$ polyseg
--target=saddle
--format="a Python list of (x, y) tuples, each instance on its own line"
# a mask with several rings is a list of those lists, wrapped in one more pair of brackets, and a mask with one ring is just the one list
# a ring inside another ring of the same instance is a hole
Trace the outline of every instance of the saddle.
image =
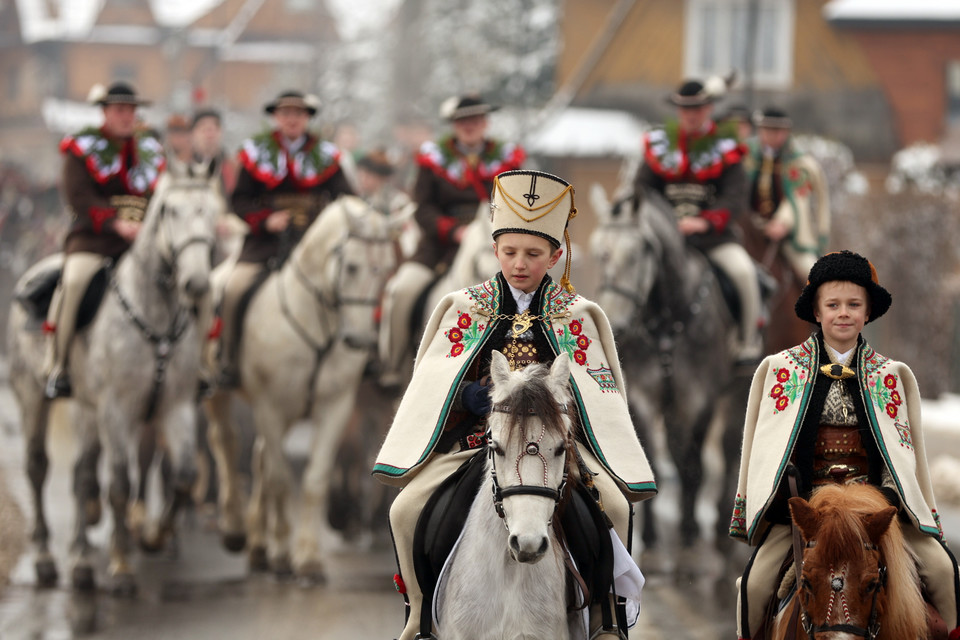
[[(24, 308), (32, 322), (39, 325), (46, 320), (51, 302), (62, 275), (62, 261), (54, 266), (40, 270), (24, 282), (15, 293), (15, 299)], [(92, 322), (103, 299), (113, 270), (113, 262), (107, 262), (96, 273), (88, 286), (78, 310), (76, 325), (76, 331), (80, 331)]]
[[(711, 268), (717, 280), (725, 302), (732, 315), (737, 321), (741, 321), (741, 301), (733, 282), (724, 270), (708, 259)], [(777, 283), (769, 271), (754, 261), (762, 304), (766, 306), (777, 289)]]
[[(424, 506), (416, 527), (413, 545), (413, 559), (417, 580), (423, 592), (424, 602), (421, 611), (421, 628), (429, 631), (432, 620), (432, 605), (439, 576), (459, 537), (475, 499), (484, 499), (489, 496), (477, 496), (485, 471), (486, 450), (480, 450), (442, 483)], [(606, 607), (612, 584), (614, 553), (608, 530), (612, 525), (587, 488), (578, 481), (558, 506), (555, 528), (565, 543), (586, 588), (587, 605), (600, 604), (604, 606), (604, 618), (612, 615)]]

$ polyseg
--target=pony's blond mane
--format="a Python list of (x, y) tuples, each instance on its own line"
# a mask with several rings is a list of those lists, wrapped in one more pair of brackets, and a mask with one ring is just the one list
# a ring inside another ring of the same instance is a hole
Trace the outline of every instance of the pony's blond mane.
[[(881, 555), (887, 566), (886, 603), (880, 612), (883, 621), (877, 640), (903, 640), (909, 638), (926, 637), (927, 620), (925, 604), (921, 595), (915, 557), (906, 545), (898, 517), (895, 516), (880, 542)], [(817, 536), (817, 546), (827, 563), (839, 564), (850, 548), (859, 549), (867, 539), (862, 520), (863, 516), (877, 513), (889, 505), (883, 494), (871, 485), (826, 485), (814, 491), (808, 503), (822, 514), (821, 527)]]

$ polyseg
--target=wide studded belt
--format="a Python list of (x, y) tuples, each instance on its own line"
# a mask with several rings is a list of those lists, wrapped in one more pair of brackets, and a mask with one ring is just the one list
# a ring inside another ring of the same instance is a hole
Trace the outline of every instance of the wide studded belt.
[(814, 451), (813, 474), (813, 485), (818, 486), (833, 483), (866, 482), (868, 477), (868, 457), (861, 440), (859, 429), (855, 426), (819, 425)]

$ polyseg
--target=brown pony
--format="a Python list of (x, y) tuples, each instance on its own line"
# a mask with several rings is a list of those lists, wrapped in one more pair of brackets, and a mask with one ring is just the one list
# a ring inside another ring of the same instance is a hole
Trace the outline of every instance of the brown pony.
[(766, 303), (769, 310), (769, 322), (764, 331), (764, 352), (770, 355), (804, 342), (810, 335), (814, 327), (796, 316), (794, 309), (794, 305), (800, 294), (805, 283), (796, 273), (781, 251), (779, 242), (775, 243), (769, 240), (752, 220), (748, 219), (742, 222), (740, 226), (743, 232), (744, 246), (748, 253), (775, 281), (776, 288)]
[[(776, 640), (787, 638), (789, 625), (795, 620), (795, 637), (813, 639), (862, 637), (871, 640), (909, 640), (927, 637), (927, 616), (913, 556), (905, 544), (895, 507), (890, 506), (880, 491), (869, 485), (827, 485), (815, 491), (809, 502), (801, 498), (791, 498), (789, 502), (792, 516), (805, 544), (798, 594), (790, 595), (788, 603), (772, 622), (772, 633), (767, 636)], [(793, 612), (799, 606), (799, 616)]]

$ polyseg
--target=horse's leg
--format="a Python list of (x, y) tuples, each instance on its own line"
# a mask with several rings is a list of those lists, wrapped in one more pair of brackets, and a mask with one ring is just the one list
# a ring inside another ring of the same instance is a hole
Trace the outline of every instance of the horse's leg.
[(73, 407), (76, 414), (74, 425), (80, 439), (80, 449), (74, 467), (73, 491), (75, 500), (75, 527), (71, 550), (73, 561), (71, 581), (75, 589), (84, 591), (92, 589), (95, 583), (92, 554), (93, 550), (87, 538), (87, 528), (99, 522), (102, 514), (98, 473), (101, 444), (92, 412), (78, 407)]
[(156, 455), (157, 447), (155, 427), (151, 424), (146, 424), (141, 432), (137, 448), (138, 472), (138, 480), (136, 497), (128, 511), (128, 524), (135, 539), (143, 540), (143, 530), (146, 525), (147, 514), (146, 510), (147, 490), (149, 473)]
[(739, 467), (738, 463), (742, 441), (743, 427), (751, 379), (743, 376), (735, 376), (732, 382), (726, 398), (726, 410), (724, 414), (723, 434), (721, 440), (724, 470), (721, 480), (721, 485), (717, 500), (717, 516), (715, 532), (715, 545), (719, 553), (730, 562), (737, 562), (732, 556), (733, 542), (729, 536), (730, 515), (733, 509), (733, 500), (738, 480)]
[(55, 562), (49, 548), (49, 529), (45, 514), (43, 490), (49, 467), (49, 459), (46, 447), (47, 424), (51, 403), (43, 399), (41, 388), (20, 394), (21, 414), (26, 447), (26, 468), (32, 491), (35, 519), (31, 538), (34, 549), (34, 561), (37, 583), (41, 587), (54, 587), (59, 579)]
[(227, 392), (218, 392), (204, 403), (208, 420), (207, 439), (216, 465), (218, 476), (217, 485), (219, 510), (218, 525), (223, 545), (228, 551), (237, 552), (246, 547), (246, 534), (243, 521), (241, 492), (239, 487), (237, 465), (238, 461), (237, 440), (230, 418), (230, 410), (231, 394)]
[(196, 452), (196, 409), (191, 397), (190, 401), (182, 401), (165, 411), (158, 422), (162, 427), (160, 432), (166, 445), (169, 462), (165, 475), (164, 508), (156, 528), (143, 536), (141, 544), (145, 550), (155, 551), (163, 548), (169, 537), (174, 534), (176, 516), (182, 506), (189, 502), (192, 488), (196, 478), (195, 460)]
[(261, 437), (257, 436), (254, 442), (251, 458), (251, 491), (246, 514), (246, 524), (248, 540), (248, 560), (251, 571), (259, 572), (268, 570), (266, 534), (267, 514), (265, 502), (264, 478), (264, 443)]
[[(314, 436), (309, 461), (302, 480), (299, 510), (293, 557), (294, 572), (299, 576), (314, 580), (323, 579), (323, 568), (319, 546), (319, 533), (331, 531), (326, 520), (332, 472), (339, 445), (355, 404), (357, 391), (366, 359), (365, 351), (356, 350), (342, 357), (329, 358), (327, 363), (336, 365), (324, 367), (318, 378), (318, 388), (326, 391), (323, 401), (315, 403), (312, 417)], [(340, 393), (330, 393), (337, 388)]]
[(282, 442), (288, 425), (286, 419), (275, 405), (272, 398), (258, 397), (253, 400), (253, 413), (259, 439), (262, 443), (262, 457), (260, 468), (262, 479), (263, 505), (269, 510), (260, 516), (266, 518), (266, 548), (270, 567), (276, 574), (285, 575), (291, 571), (290, 536), (291, 528), (288, 519), (287, 503), (290, 499), (293, 485), (292, 474), (283, 451)]
[(131, 596), (136, 593), (137, 587), (132, 567), (128, 558), (133, 543), (126, 517), (132, 489), (129, 474), (129, 462), (134, 445), (132, 443), (138, 432), (127, 423), (131, 414), (117, 399), (108, 397), (101, 400), (97, 417), (108, 456), (110, 473), (109, 502), (113, 518), (113, 529), (110, 541), (110, 559), (108, 571), (111, 581), (111, 589), (114, 595), (123, 596)]
[[(654, 448), (652, 438), (653, 416), (646, 398), (633, 393), (630, 399), (629, 406), (629, 411), (639, 439), (648, 456), (654, 478), (659, 478), (659, 466), (656, 457), (653, 453)], [(643, 562), (644, 570), (655, 572), (662, 570), (662, 563), (658, 553), (659, 539), (655, 512), (652, 507), (652, 500), (645, 500), (642, 505), (641, 539), (643, 544)]]

